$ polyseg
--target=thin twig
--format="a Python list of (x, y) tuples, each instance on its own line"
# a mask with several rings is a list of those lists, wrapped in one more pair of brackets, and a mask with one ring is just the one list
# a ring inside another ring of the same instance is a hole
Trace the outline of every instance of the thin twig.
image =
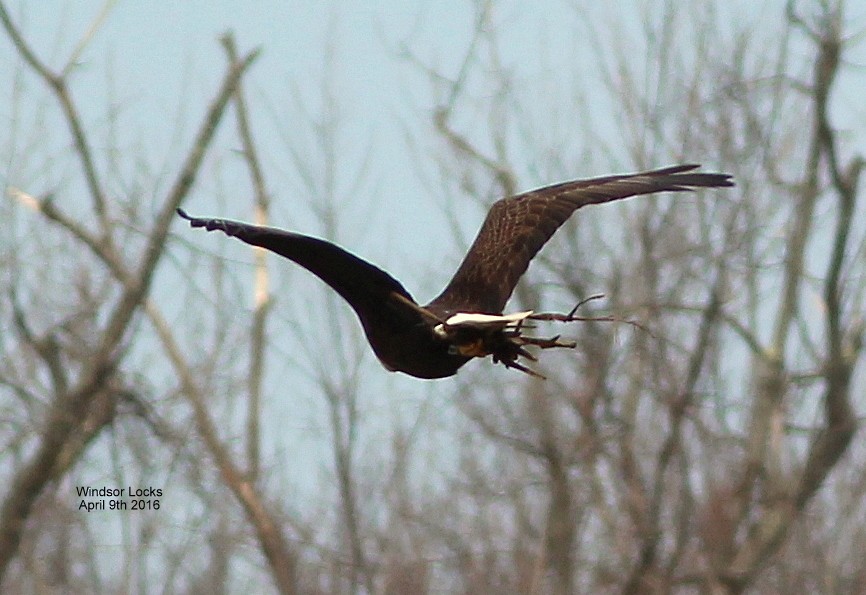
[(93, 39), (118, 1), (119, 0), (106, 0), (99, 12), (87, 30), (74, 48), (61, 72), (61, 78), (65, 78), (76, 65), (87, 46)]
[(0, 19), (19, 53), (25, 61), (44, 81), (51, 90), (60, 104), (64, 114), (64, 118), (70, 130), (81, 165), (91, 198), (105, 238), (110, 239), (110, 228), (106, 206), (107, 200), (100, 180), (86, 133), (67, 87), (64, 75), (56, 75), (37, 57), (10, 18), (4, 4), (0, 0)]
[[(53, 477), (60, 457), (67, 452), (73, 434), (88, 418), (95, 400), (106, 391), (124, 354), (124, 338), (135, 314), (145, 301), (156, 266), (165, 250), (167, 230), (175, 209), (189, 191), (229, 98), (240, 77), (255, 56), (254, 52), (241, 62), (232, 64), (221, 90), (208, 113), (177, 181), (170, 192), (150, 236), (147, 246), (136, 274), (130, 275), (112, 250), (107, 237), (101, 242), (84, 228), (55, 209), (51, 201), (39, 201), (22, 192), (12, 192), (12, 196), (32, 207), (37, 207), (47, 216), (62, 224), (107, 264), (123, 282), (123, 292), (111, 311), (100, 338), (77, 382), (64, 393), (55, 396), (33, 455), (20, 466), (0, 507), (0, 582), (20, 543), (25, 521), (29, 517), (36, 500)], [(5, 7), (0, 2), (0, 17), (16, 46), (34, 70), (39, 71), (41, 65), (32, 55), (27, 59), (29, 49), (8, 18)], [(68, 95), (58, 91), (58, 80), (43, 68), (42, 72), (61, 100), (65, 117), (74, 130), (79, 124)], [(85, 136), (77, 135), (76, 149), (85, 163), (89, 163), (86, 145), (77, 142)], [(278, 564), (285, 565), (287, 558), (281, 558)], [(291, 584), (285, 591), (294, 592)], [(280, 577), (279, 568), (274, 576)]]

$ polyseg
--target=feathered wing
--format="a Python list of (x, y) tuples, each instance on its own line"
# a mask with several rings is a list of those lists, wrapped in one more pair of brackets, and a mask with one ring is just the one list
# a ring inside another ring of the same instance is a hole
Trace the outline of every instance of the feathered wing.
[(368, 325), (377, 325), (384, 317), (388, 323), (417, 323), (423, 314), (421, 308), (416, 306), (414, 300), (402, 284), (386, 272), (372, 264), (327, 241), (275, 228), (248, 224), (224, 219), (208, 219), (191, 217), (178, 208), (178, 214), (189, 221), (193, 227), (203, 227), (209, 231), (219, 230), (248, 244), (264, 248), (293, 261), (319, 277), (347, 301), (357, 313), (365, 329), (369, 330)]
[(576, 209), (586, 205), (603, 203), (635, 196), (665, 191), (687, 191), (697, 187), (733, 186), (729, 174), (692, 172), (700, 165), (680, 165), (640, 173), (611, 176), (561, 183), (499, 200), (491, 208), (475, 240), (454, 276), (441, 294), (425, 307), (442, 317), (461, 311), (500, 314), (515, 286), (534, 256)]

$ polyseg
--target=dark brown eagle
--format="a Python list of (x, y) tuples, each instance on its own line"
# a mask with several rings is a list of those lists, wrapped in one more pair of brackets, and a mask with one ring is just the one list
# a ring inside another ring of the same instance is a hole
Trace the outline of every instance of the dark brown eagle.
[(470, 359), (489, 355), (506, 366), (537, 375), (517, 361), (520, 356), (536, 361), (524, 347), (574, 347), (574, 343), (525, 336), (522, 332), (525, 320), (574, 320), (573, 315), (540, 315), (526, 312), (502, 316), (502, 310), (533, 257), (578, 207), (664, 191), (687, 191), (697, 187), (725, 187), (734, 185), (729, 174), (693, 172), (699, 165), (680, 165), (646, 172), (563, 182), (494, 202), (476, 238), (457, 271), (443, 292), (426, 306), (420, 306), (398, 280), (372, 264), (327, 241), (287, 231), (221, 219), (194, 218), (179, 208), (177, 213), (193, 226), (218, 231), (284, 256), (312, 272), (342, 296), (356, 312), (373, 350), (385, 368), (425, 379), (451, 377)]

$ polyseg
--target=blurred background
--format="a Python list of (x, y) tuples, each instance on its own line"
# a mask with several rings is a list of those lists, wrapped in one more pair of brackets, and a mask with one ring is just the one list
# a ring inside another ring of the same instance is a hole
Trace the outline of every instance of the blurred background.
[[(860, 593), (866, 591), (866, 454), (858, 428), (866, 407), (862, 346), (866, 308), (866, 209), (859, 177), (866, 151), (866, 8), (855, 2), (580, 1), (230, 2), (139, 3), (1, 0), (0, 5), (0, 185), (0, 589), (19, 593)], [(424, 381), (385, 371), (372, 353), (350, 308), (320, 281), (296, 265), (220, 235), (193, 230), (173, 213), (178, 205), (197, 216), (257, 221), (328, 239), (391, 272), (423, 304), (445, 287), (495, 199), (559, 181), (693, 162), (735, 176), (736, 188), (646, 197), (579, 211), (535, 259), (507, 310), (564, 311), (598, 293), (583, 314), (634, 322), (544, 323), (538, 333), (577, 340), (577, 349), (543, 354), (541, 382), (487, 361), (473, 361), (452, 379)], [(83, 487), (160, 489), (143, 511), (81, 510)]]

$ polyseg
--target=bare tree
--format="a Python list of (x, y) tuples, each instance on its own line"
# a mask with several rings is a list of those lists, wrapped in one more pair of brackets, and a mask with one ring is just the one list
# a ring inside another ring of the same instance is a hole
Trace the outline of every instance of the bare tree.
[[(61, 208), (56, 195), (39, 199), (22, 190), (10, 187), (7, 192), (22, 205), (32, 208), (71, 237), (73, 244), (90, 253), (109, 275), (93, 280), (81, 279), (80, 292), (93, 298), (80, 300), (70, 319), (51, 324), (45, 332), (37, 333), (12, 292), (13, 313), (22, 347), (35, 351), (43, 371), (53, 380), (43, 394), (34, 394), (26, 381), (14, 372), (3, 381), (33, 405), (45, 401), (41, 430), (12, 475), (0, 514), (0, 577), (18, 552), (23, 530), (37, 500), (50, 484), (56, 484), (83, 455), (88, 445), (116, 418), (118, 407), (128, 401), (138, 413), (148, 410), (135, 388), (136, 371), (123, 365), (138, 312), (146, 315), (176, 372), (194, 413), (197, 429), (225, 482), (238, 498), (256, 531), (280, 592), (295, 592), (294, 556), (267, 506), (223, 445), (205, 404), (203, 389), (161, 309), (147, 297), (157, 268), (165, 252), (169, 224), (174, 221), (174, 211), (189, 193), (229, 101), (238, 91), (240, 78), (256, 56), (255, 52), (239, 58), (229, 37), (225, 41), (230, 60), (227, 73), (205, 116), (196, 137), (142, 242), (137, 257), (118, 249), (128, 244), (108, 196), (91, 143), (67, 84), (73, 70), (67, 65), (55, 73), (41, 61), (13, 23), (4, 5), (0, 5), (0, 16), (7, 34), (29, 69), (44, 82), (56, 100), (69, 131), (91, 201), (90, 208), (99, 226), (95, 231)], [(100, 300), (106, 292), (118, 295), (113, 306)], [(256, 469), (256, 456), (251, 454), (252, 464)]]
[[(668, 11), (646, 25), (647, 73), (636, 70), (633, 50), (592, 29), (609, 95), (621, 106), (625, 152), (637, 168), (708, 157), (735, 174), (739, 188), (734, 195), (633, 203), (624, 243), (616, 247), (592, 227), (594, 214), (584, 212), (569, 229), (567, 259), (542, 254), (517, 299), (542, 299), (530, 281), (545, 276), (577, 300), (603, 288), (612, 312), (635, 319), (649, 332), (627, 331), (595, 322), (578, 329), (579, 350), (569, 367), (563, 359), (545, 372), (554, 379), (503, 400), (501, 387), (489, 395), (477, 385), (460, 392), (459, 402), (477, 430), (517, 458), (532, 461), (537, 470), (528, 475), (520, 464), (506, 477), (495, 464), (462, 471), (481, 485), (515, 484), (507, 493), (543, 486), (534, 528), (535, 556), (547, 577), (538, 589), (562, 593), (612, 588), (626, 592), (661, 592), (694, 587), (713, 592), (738, 592), (757, 584), (776, 592), (771, 579), (760, 581), (761, 570), (786, 567), (776, 555), (850, 445), (858, 424), (851, 398), (854, 365), (862, 359), (863, 279), (849, 276), (862, 258), (862, 231), (853, 218), (862, 158), (854, 154), (845, 165), (828, 105), (845, 46), (842, 4), (818, 4), (813, 14), (788, 6), (786, 33), (756, 66), (746, 58), (762, 41), (746, 30), (730, 46), (711, 18), (690, 29), (691, 13)], [(462, 188), (473, 193), (488, 177), (495, 195), (512, 192), (524, 164), (514, 164), (510, 118), (527, 118), (520, 91), (500, 62), (494, 12), (491, 4), (479, 2), (476, 36), (456, 77), (425, 68), (442, 99), (432, 121), (451, 157), (444, 174), (475, 182)], [(507, 119), (490, 123), (487, 138), (461, 130), (452, 116), (471, 105), (473, 89), (501, 89), (489, 111)], [(790, 47), (798, 36), (812, 43), (815, 58), (811, 81), (796, 81)], [(785, 225), (781, 265), (767, 268), (771, 245), (758, 221)], [(837, 200), (835, 228), (820, 226), (816, 213), (818, 203)], [(792, 151), (784, 149), (802, 129), (802, 119), (789, 114), (811, 113), (810, 136)], [(820, 316), (804, 304), (804, 292), (822, 287)], [(808, 263), (807, 247), (827, 235), (827, 250)], [(476, 532), (457, 549), (470, 552), (487, 534)], [(779, 195), (789, 196), (790, 212), (777, 207)], [(768, 290), (781, 297), (774, 308), (767, 299)], [(500, 551), (508, 545), (497, 540), (486, 546)], [(489, 575), (480, 591), (495, 588)], [(831, 523), (835, 512), (818, 508)], [(574, 254), (594, 256), (575, 263)], [(809, 406), (809, 395), (824, 409)], [(606, 273), (599, 262), (613, 262)], [(524, 506), (515, 498), (513, 512)]]
[[(335, 533), (322, 535), (336, 552), (331, 562), (336, 571), (332, 579), (339, 591), (353, 593), (375, 593), (375, 577), (365, 542), (367, 528), (362, 503), (368, 495), (360, 493), (360, 446), (363, 421), (361, 398), (364, 386), (363, 373), (368, 347), (345, 303), (327, 287), (319, 286), (318, 292), (329, 345), (324, 355), (314, 337), (301, 337), (299, 341), (307, 352), (318, 394), (326, 405), (330, 454), (337, 494), (335, 516), (337, 526)], [(310, 131), (311, 146), (303, 147), (296, 138), (289, 137), (287, 149), (302, 181), (301, 193), (312, 198), (315, 219), (325, 237), (338, 238), (345, 222), (342, 205), (360, 201), (369, 162), (362, 163), (357, 169), (344, 162), (340, 150), (344, 124), (341, 112), (341, 99), (335, 91), (339, 47), (338, 20), (333, 14), (329, 22), (329, 35), (323, 58), (322, 78), (316, 91), (316, 102), (322, 107), (305, 122), (297, 123)], [(295, 88), (295, 101), (303, 106), (302, 94)]]
[[(6, 288), (0, 301), (0, 445), (0, 582), (5, 590), (135, 591), (222, 592), (266, 588), (285, 593), (344, 593), (813, 592), (857, 593), (866, 585), (865, 451), (854, 438), (862, 414), (866, 236), (858, 200), (862, 159), (847, 141), (833, 95), (849, 72), (845, 56), (855, 43), (841, 2), (790, 2), (771, 33), (731, 20), (713, 3), (647, 5), (640, 23), (589, 11), (575, 13), (593, 49), (594, 77), (544, 67), (541, 50), (537, 75), (527, 86), (506, 41), (500, 3), (474, 2), (474, 33), (453, 72), (428, 63), (423, 48), (406, 44), (401, 55), (431, 81), (430, 135), (412, 138), (423, 175), (456, 200), (476, 205), (477, 223), (495, 198), (556, 180), (695, 160), (735, 175), (737, 187), (730, 191), (648, 198), (582, 212), (556, 235), (518, 287), (511, 307), (560, 310), (602, 292), (582, 307), (593, 320), (561, 329), (578, 341), (574, 351), (545, 355), (543, 383), (479, 363), (407, 397), (382, 378), (349, 309), (314, 280), (296, 284), (292, 265), (272, 269), (264, 254), (215, 236), (169, 234), (174, 209), (191, 196), (209, 163), (249, 181), (251, 219), (283, 226), (269, 192), (283, 186), (255, 124), (260, 99), (241, 84), (257, 52), (240, 55), (230, 34), (222, 39), (228, 65), (208, 105), (165, 181), (139, 156), (124, 157), (118, 147), (96, 150), (100, 124), (82, 116), (70, 84), (104, 11), (59, 67), (50, 66), (1, 2), (0, 19), (19, 60), (18, 77), (39, 81), (42, 120), (63, 122), (12, 148), (3, 214), (9, 231), (0, 241), (0, 271)], [(350, 212), (371, 195), (372, 149), (357, 166), (345, 159), (340, 89), (335, 83), (339, 31), (331, 30), (319, 88), (295, 93), (289, 111), (275, 114), (297, 192), (310, 200), (289, 203), (293, 215), (309, 206), (315, 233), (352, 245)], [(106, 554), (99, 521), (77, 510), (76, 487), (97, 476), (103, 483), (162, 482), (172, 505), (137, 516), (118, 515), (123, 543)], [(302, 481), (280, 473), (292, 461), (267, 421), (288, 398), (315, 404), (309, 423), (322, 451), (298, 456), (325, 462), (313, 503), (294, 497)], [(451, 209), (454, 265), (476, 229), (471, 217)], [(301, 390), (276, 377), (277, 363), (296, 372)], [(553, 71), (557, 80), (539, 92), (534, 85)], [(226, 112), (234, 114), (236, 128), (220, 125)]]

